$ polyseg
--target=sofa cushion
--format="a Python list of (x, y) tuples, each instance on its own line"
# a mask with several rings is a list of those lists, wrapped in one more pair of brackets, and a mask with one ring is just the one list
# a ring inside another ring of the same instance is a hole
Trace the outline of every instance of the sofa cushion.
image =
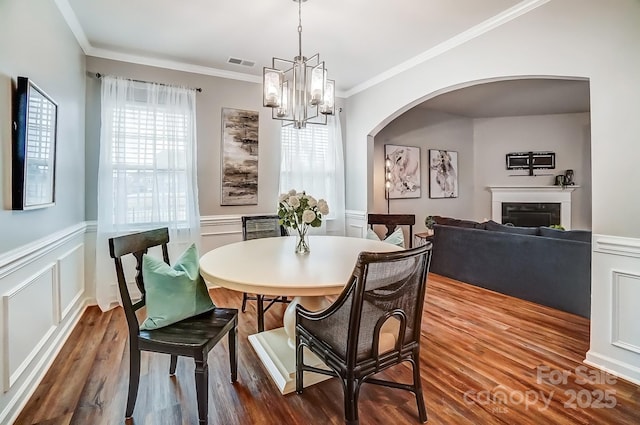
[(538, 227), (522, 227), (510, 226), (498, 223), (492, 220), (490, 220), (485, 223), (485, 229), (491, 231), (495, 231), (509, 233), (513, 233), (527, 235), (539, 235)]
[(566, 231), (552, 228), (548, 227), (540, 227), (540, 236), (571, 240), (585, 242), (591, 242), (592, 235), (591, 231), (585, 230), (574, 230)]
[[(403, 231), (401, 227), (396, 227), (395, 231), (390, 235), (382, 241), (404, 248), (405, 246), (404, 239), (404, 235)], [(372, 240), (380, 241), (381, 240), (375, 231), (368, 227), (367, 231), (366, 238)]]
[(432, 216), (436, 224), (467, 228), (477, 228), (484, 229), (484, 223), (479, 223), (475, 221), (469, 220), (457, 219), (448, 217), (436, 216)]

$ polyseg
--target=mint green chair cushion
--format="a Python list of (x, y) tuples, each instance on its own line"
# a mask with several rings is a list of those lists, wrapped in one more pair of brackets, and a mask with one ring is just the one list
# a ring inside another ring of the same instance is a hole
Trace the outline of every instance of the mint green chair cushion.
[(209, 311), (215, 308), (208, 293), (206, 285), (199, 272), (199, 258), (196, 246), (192, 244), (172, 266), (168, 265), (164, 261), (145, 254), (142, 260), (142, 274), (145, 285), (147, 317), (140, 327), (141, 330), (154, 330), (180, 321), (187, 318)]
[[(402, 228), (398, 227), (391, 235), (384, 239), (384, 242), (390, 243), (400, 247), (404, 249), (404, 236)], [(366, 239), (376, 240), (380, 241), (380, 239), (376, 233), (370, 228), (368, 228)]]

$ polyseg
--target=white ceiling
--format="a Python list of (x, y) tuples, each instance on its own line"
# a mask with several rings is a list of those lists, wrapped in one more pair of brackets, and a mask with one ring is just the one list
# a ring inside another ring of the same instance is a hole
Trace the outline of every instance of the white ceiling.
[[(210, 75), (260, 82), (263, 67), (271, 65), (272, 56), (290, 59), (297, 55), (298, 4), (296, 0), (188, 0), (54, 0), (87, 55)], [(328, 68), (330, 78), (336, 79), (337, 95), (347, 97), (495, 28), (545, 4), (547, 0), (302, 0), (302, 54), (309, 57), (318, 52)], [(582, 83), (545, 80), (487, 84), (442, 95), (428, 102), (427, 107), (466, 116), (530, 115), (544, 107), (546, 112), (588, 110), (588, 86)], [(226, 63), (230, 57), (256, 62), (254, 67)]]
[(432, 109), (472, 118), (577, 113), (590, 111), (590, 95), (589, 82), (585, 80), (545, 79), (520, 79), (480, 84), (446, 93), (433, 98), (425, 102), (417, 107)]

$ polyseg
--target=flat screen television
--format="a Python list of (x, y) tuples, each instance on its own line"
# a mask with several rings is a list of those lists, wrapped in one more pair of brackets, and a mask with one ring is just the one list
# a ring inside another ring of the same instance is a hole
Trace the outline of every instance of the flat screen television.
[(55, 204), (55, 169), (58, 104), (27, 77), (17, 77), (17, 82), (14, 94), (13, 115), (12, 170), (12, 210), (23, 210), (47, 207)]

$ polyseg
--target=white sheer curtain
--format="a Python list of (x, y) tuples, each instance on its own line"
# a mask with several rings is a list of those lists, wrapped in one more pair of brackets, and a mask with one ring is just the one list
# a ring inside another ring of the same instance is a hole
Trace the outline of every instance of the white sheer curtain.
[(197, 184), (196, 153), (196, 110), (195, 91), (191, 89), (129, 80), (117, 77), (104, 76), (102, 80), (100, 154), (98, 176), (98, 218), (96, 244), (96, 298), (101, 309), (106, 310), (116, 305), (119, 301), (114, 264), (109, 255), (108, 240), (111, 236), (168, 226), (170, 234), (170, 258), (175, 259), (192, 241), (199, 245), (200, 227)]
[(328, 125), (309, 125), (304, 129), (296, 129), (291, 126), (282, 127), (281, 134), (281, 144), (280, 193), (286, 192), (292, 189), (303, 191), (317, 199), (324, 198), (329, 204), (330, 213), (323, 222), (321, 229), (312, 229), (312, 233), (324, 233), (338, 235), (345, 235), (345, 219), (344, 168), (342, 135), (339, 116), (328, 116)]

